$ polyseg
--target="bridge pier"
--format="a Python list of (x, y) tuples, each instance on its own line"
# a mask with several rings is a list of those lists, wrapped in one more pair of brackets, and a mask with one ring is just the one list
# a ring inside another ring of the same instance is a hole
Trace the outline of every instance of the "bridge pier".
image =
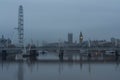
[(115, 60), (117, 61), (119, 57), (119, 54), (117, 50), (115, 52)]
[(6, 60), (7, 58), (7, 51), (6, 50), (2, 50), (2, 60)]
[(90, 60), (92, 56), (91, 57), (91, 53), (88, 53), (88, 60)]
[(30, 50), (30, 57), (34, 57), (38, 56), (38, 54), (36, 50)]
[(65, 50), (60, 50), (59, 56), (59, 60), (62, 61), (63, 61), (64, 51)]

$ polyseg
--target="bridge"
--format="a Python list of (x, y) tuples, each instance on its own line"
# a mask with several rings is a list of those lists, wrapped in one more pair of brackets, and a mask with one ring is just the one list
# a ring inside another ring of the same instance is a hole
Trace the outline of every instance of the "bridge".
[[(31, 48), (31, 50), (44, 51), (53, 52), (57, 52), (59, 50), (69, 51), (70, 53), (70, 51), (73, 52), (71, 51), (75, 52), (88, 51), (101, 51), (114, 50), (120, 51), (120, 47), (60, 47), (62, 48), (56, 47), (34, 47), (36, 48)], [(17, 52), (21, 50), (21, 48), (0, 48), (0, 53), (2, 50), (6, 50), (8, 52)], [(27, 48), (26, 48), (27, 50), (29, 49)]]

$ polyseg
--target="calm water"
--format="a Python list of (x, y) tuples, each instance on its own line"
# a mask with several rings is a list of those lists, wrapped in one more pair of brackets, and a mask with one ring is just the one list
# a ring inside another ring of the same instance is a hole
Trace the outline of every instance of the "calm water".
[(0, 80), (119, 80), (120, 78), (120, 67), (119, 63), (113, 62), (96, 62), (97, 63), (89, 62), (82, 63), (76, 62), (78, 63), (66, 62), (41, 62), (35, 61), (37, 62), (0, 62)]

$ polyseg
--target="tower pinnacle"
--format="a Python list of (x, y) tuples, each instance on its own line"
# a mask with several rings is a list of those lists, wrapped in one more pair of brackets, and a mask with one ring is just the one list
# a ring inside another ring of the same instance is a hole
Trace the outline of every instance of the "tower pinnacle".
[(83, 41), (83, 36), (81, 31), (80, 33), (79, 39), (80, 45)]

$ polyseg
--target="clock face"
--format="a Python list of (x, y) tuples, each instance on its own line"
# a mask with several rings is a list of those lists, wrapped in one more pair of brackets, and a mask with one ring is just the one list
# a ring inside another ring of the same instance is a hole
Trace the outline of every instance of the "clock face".
[(80, 37), (80, 39), (83, 39), (83, 37)]

